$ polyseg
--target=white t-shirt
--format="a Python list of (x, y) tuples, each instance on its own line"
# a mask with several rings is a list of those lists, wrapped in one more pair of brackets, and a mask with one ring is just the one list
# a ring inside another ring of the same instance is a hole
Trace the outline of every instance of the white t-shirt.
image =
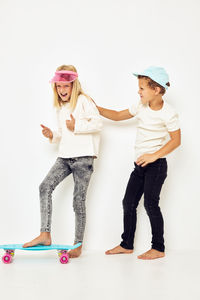
[(167, 143), (169, 136), (168, 132), (172, 132), (177, 130), (181, 127), (179, 127), (178, 115), (172, 107), (171, 105), (164, 101), (162, 109), (158, 110), (153, 110), (147, 105), (143, 105), (140, 101), (138, 106), (131, 106), (128, 111), (136, 118), (138, 122), (136, 139), (135, 146), (135, 159), (144, 154), (149, 153), (153, 153), (157, 151), (161, 148)]
[[(59, 143), (59, 151), (58, 156), (64, 158), (69, 158), (85, 156), (92, 156), (97, 157), (99, 148), (100, 136), (100, 132), (102, 128), (102, 123), (100, 115), (95, 105), (92, 100), (87, 99), (84, 95), (80, 95), (77, 100), (76, 106), (73, 112), (70, 111), (69, 103), (64, 104), (57, 112), (58, 126), (58, 131), (53, 131), (53, 139), (50, 141), (53, 143)], [(74, 132), (69, 130), (66, 125), (66, 120), (70, 120), (70, 114), (72, 114), (75, 119), (75, 128)]]

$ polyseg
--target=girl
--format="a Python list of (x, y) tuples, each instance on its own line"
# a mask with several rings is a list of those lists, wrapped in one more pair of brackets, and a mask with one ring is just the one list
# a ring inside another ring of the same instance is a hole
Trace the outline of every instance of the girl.
[[(86, 193), (93, 170), (93, 160), (97, 157), (98, 153), (100, 135), (99, 134), (102, 128), (102, 124), (100, 116), (96, 107), (90, 97), (83, 92), (79, 81), (77, 72), (74, 66), (70, 65), (61, 65), (57, 70), (51, 81), (54, 95), (54, 105), (57, 109), (58, 125), (58, 132), (54, 131), (41, 124), (43, 135), (50, 140), (51, 143), (59, 143), (59, 151), (57, 160), (39, 187), (40, 193), (41, 229), (40, 235), (28, 243), (24, 244), (24, 247), (30, 247), (38, 244), (51, 245), (51, 233), (52, 199), (52, 193), (56, 186), (68, 176), (72, 173), (74, 181), (73, 206), (75, 214), (75, 237), (74, 244), (78, 243), (83, 241), (86, 219), (86, 211), (85, 207)], [(81, 254), (82, 246), (70, 251), (69, 257), (77, 257)]]

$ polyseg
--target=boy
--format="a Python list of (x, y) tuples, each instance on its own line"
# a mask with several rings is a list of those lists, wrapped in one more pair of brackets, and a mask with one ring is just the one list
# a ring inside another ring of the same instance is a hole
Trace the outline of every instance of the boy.
[[(153, 259), (160, 258), (165, 256), (165, 250), (163, 234), (164, 232), (164, 224), (162, 215), (159, 205), (160, 193), (163, 183), (167, 176), (167, 162), (165, 156), (179, 146), (181, 142), (181, 135), (178, 123), (178, 117), (175, 111), (170, 105), (163, 101), (162, 97), (170, 84), (168, 75), (163, 68), (151, 66), (139, 74), (133, 73), (137, 76), (139, 83), (140, 104), (136, 107), (133, 106), (128, 109), (120, 111), (109, 110), (101, 107), (97, 107), (101, 115), (109, 119), (117, 121), (124, 120), (134, 117), (138, 119), (137, 135), (135, 145), (135, 167), (130, 176), (123, 201), (124, 223), (124, 231), (122, 235), (122, 242), (113, 249), (106, 251), (106, 254), (117, 254), (122, 253), (126, 254), (133, 253), (133, 245), (136, 226), (136, 210), (142, 194), (144, 194), (144, 205), (150, 220), (152, 235), (152, 248), (138, 257), (140, 259)], [(169, 142), (166, 141), (167, 137), (170, 137)]]

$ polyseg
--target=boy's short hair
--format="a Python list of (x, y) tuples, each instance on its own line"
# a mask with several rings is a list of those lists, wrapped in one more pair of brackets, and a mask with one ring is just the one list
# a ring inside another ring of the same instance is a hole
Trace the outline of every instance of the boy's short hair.
[[(150, 77), (142, 75), (138, 75), (138, 79), (139, 79), (143, 78), (147, 80), (148, 85), (151, 89), (155, 89), (155, 87), (159, 87), (160, 89), (160, 94), (163, 95), (165, 94), (166, 90), (165, 88), (158, 83), (151, 79)], [(166, 83), (167, 86), (171, 86), (170, 85), (169, 81), (168, 83)]]

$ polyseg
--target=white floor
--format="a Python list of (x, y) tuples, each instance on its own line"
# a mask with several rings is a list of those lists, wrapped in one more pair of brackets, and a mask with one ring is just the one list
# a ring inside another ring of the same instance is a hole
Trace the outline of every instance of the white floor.
[[(149, 261), (142, 261), (137, 259), (137, 254), (109, 256), (104, 255), (105, 252), (85, 251), (81, 257), (76, 259), (71, 260), (68, 264), (63, 265), (58, 262), (57, 253), (53, 251), (37, 252), (16, 251), (15, 257), (13, 263), (8, 265), (0, 263), (0, 299), (10, 300), (15, 299), (41, 300), (46, 299), (53, 300), (70, 298), (75, 300), (82, 299), (86, 300), (114, 299), (121, 300), (125, 299), (146, 300), (175, 300), (179, 299), (184, 300), (200, 300), (200, 251), (187, 252), (169, 251), (164, 259)], [(0, 251), (1, 257), (4, 251)]]

